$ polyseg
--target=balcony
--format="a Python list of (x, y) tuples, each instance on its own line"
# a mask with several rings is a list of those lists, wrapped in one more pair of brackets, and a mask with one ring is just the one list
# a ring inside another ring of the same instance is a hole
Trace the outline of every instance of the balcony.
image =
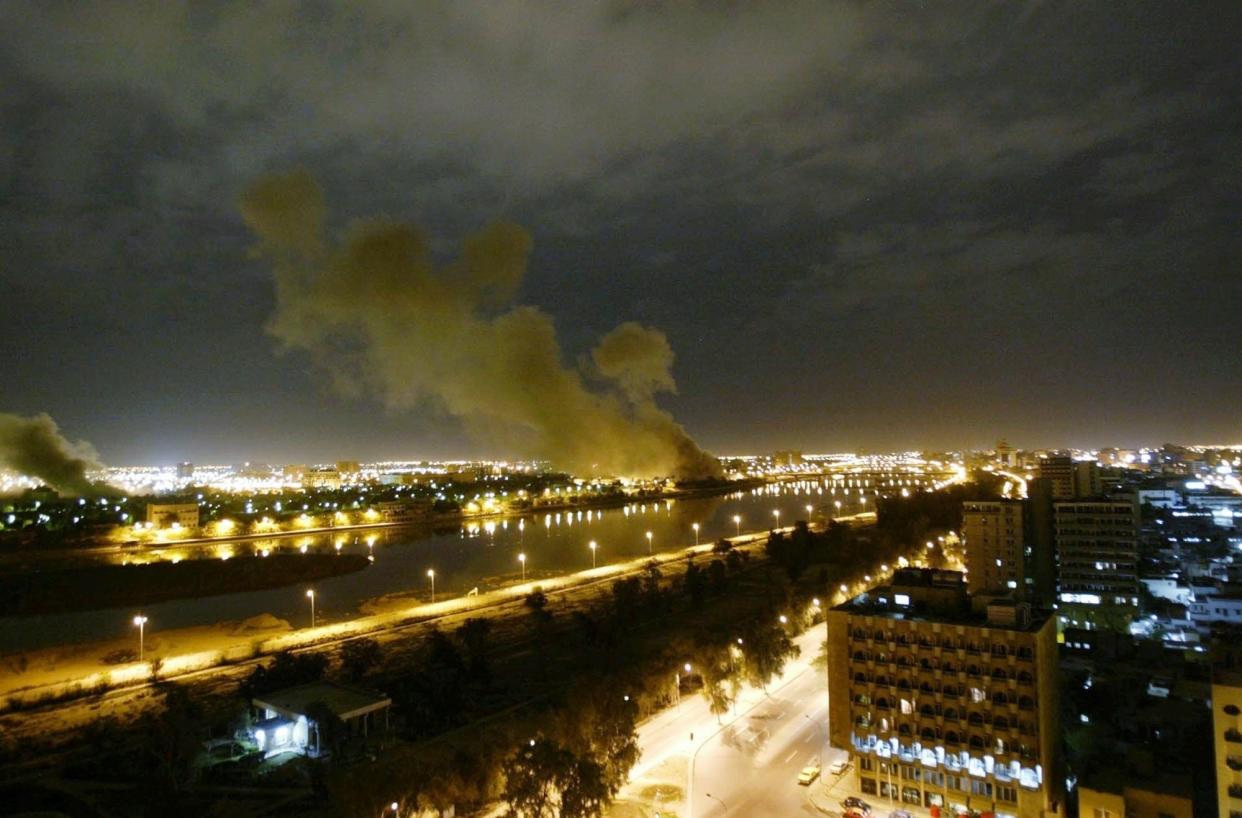
[(1242, 743), (1242, 732), (1239, 732), (1236, 728), (1231, 728), (1225, 731), (1224, 736), (1225, 740), (1229, 742)]
[(1242, 799), (1242, 785), (1234, 784), (1229, 786), (1228, 791), (1229, 798)]

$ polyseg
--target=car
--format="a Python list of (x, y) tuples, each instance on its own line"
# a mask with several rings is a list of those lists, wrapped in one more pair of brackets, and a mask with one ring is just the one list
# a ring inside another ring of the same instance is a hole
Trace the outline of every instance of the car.
[(841, 802), (841, 806), (846, 812), (853, 811), (861, 813), (870, 813), (871, 807), (861, 799), (856, 797), (848, 797)]
[(860, 812), (853, 810), (846, 810), (843, 814), (842, 818), (867, 818), (867, 816)]
[(848, 760), (838, 760), (829, 764), (828, 772), (834, 775), (841, 775), (848, 769), (849, 765)]
[(812, 783), (819, 777), (821, 770), (820, 765), (818, 761), (813, 760), (799, 772), (797, 781), (799, 785), (808, 786)]
[(909, 812), (905, 810), (898, 809), (890, 812), (888, 818), (913, 818), (913, 815)]

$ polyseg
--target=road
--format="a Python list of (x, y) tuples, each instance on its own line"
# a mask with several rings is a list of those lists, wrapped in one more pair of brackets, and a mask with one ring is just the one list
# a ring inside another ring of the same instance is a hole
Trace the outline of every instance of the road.
[(674, 756), (689, 757), (686, 815), (698, 818), (728, 815), (820, 815), (807, 799), (808, 789), (797, 784), (798, 773), (811, 760), (823, 756), (824, 765), (841, 753), (827, 748), (827, 697), (826, 674), (812, 664), (826, 635), (823, 624), (813, 627), (794, 640), (802, 652), (769, 687), (769, 692), (747, 688), (742, 691), (735, 709), (717, 722), (702, 695), (695, 695), (644, 723), (637, 731), (642, 757), (630, 776), (635, 780)]

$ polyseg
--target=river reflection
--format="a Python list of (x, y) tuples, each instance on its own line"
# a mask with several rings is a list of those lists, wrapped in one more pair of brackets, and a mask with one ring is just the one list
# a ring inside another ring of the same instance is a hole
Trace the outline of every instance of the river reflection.
[[(591, 541), (597, 543), (593, 555), (599, 565), (691, 545), (749, 531), (763, 530), (809, 517), (820, 523), (827, 517), (874, 509), (875, 487), (845, 478), (823, 479), (764, 486), (730, 494), (640, 502), (612, 508), (539, 512), (467, 522), (449, 527), (411, 527), (361, 530), (224, 543), (158, 546), (99, 558), (95, 561), (130, 563), (208, 559), (260, 559), (276, 553), (362, 553), (372, 557), (372, 565), (361, 571), (322, 580), (315, 585), (316, 617), (321, 622), (347, 618), (391, 604), (431, 598), (427, 571), (434, 568), (437, 599), (519, 581), (523, 567), (517, 556), (524, 553), (527, 579), (554, 576), (592, 567)], [(142, 607), (152, 630), (204, 625), (269, 613), (298, 626), (310, 623), (305, 586), (289, 587), (164, 602)], [(133, 610), (125, 608), (21, 618), (0, 618), (0, 652), (66, 643), (118, 637), (127, 634)]]

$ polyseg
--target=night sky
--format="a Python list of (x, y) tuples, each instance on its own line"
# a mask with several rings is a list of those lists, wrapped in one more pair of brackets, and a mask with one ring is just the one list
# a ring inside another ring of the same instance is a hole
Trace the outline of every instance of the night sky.
[(68, 438), (91, 440), (106, 463), (276, 461), (514, 455), (476, 442), (434, 403), (394, 412), (374, 396), (342, 396), (302, 352), (281, 353), (264, 326), (274, 309), (271, 266), (256, 257), (237, 202), (262, 174), (305, 167), (322, 185), (335, 229), (376, 214), (420, 223), (448, 259), (466, 234), (497, 218), (525, 225), (535, 244), (519, 300), (553, 315), (569, 365), (621, 321), (661, 327), (674, 350), (678, 393), (660, 400), (703, 446), (720, 454), (791, 447), (814, 451), (990, 446), (1000, 435), (1021, 446), (1242, 441), (1242, 363), (1236, 329), (1242, 298), (1242, 48), (1242, 3), (1122, 3), (532, 2), (112, 2), (8, 2), (0, 6), (0, 412), (52, 414)]

